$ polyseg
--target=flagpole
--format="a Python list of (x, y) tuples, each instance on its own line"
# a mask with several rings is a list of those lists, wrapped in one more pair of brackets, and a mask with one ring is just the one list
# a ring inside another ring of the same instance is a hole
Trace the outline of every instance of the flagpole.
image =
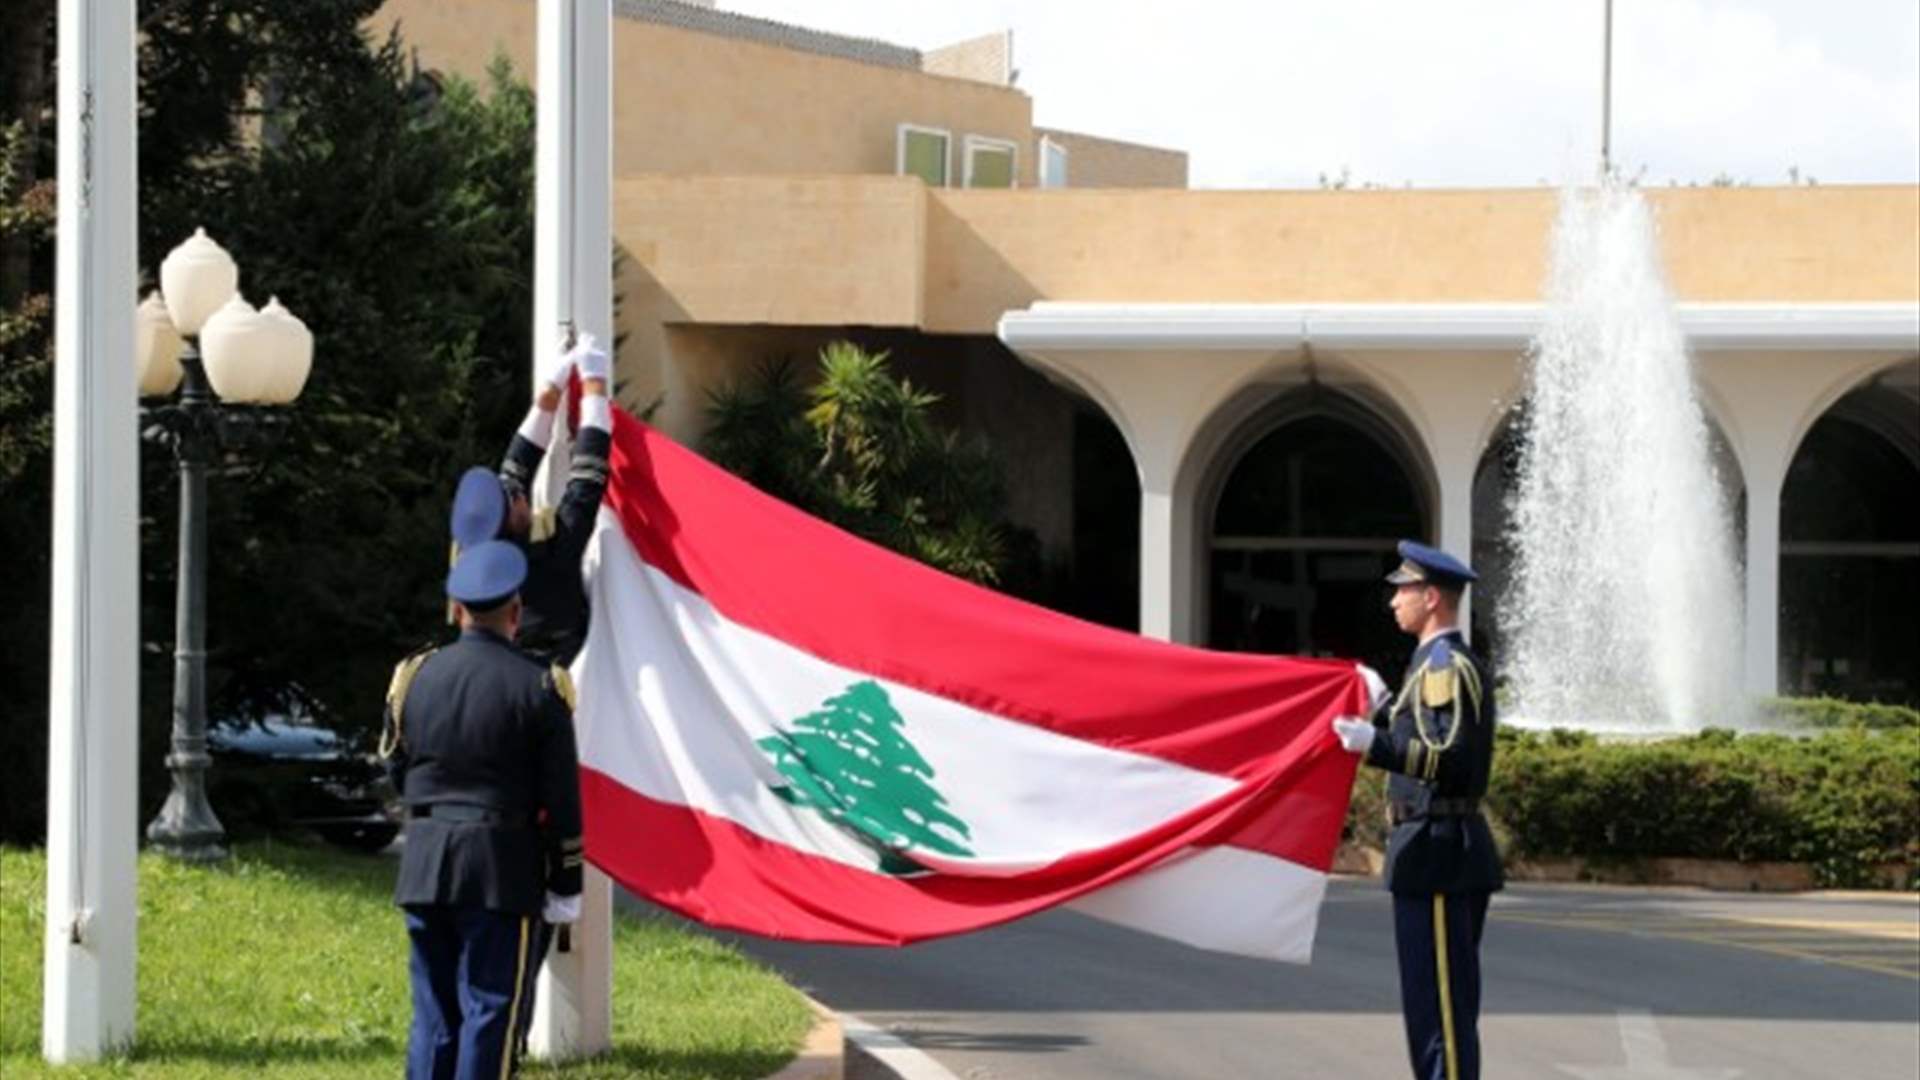
[[(532, 380), (538, 380), (540, 365), (567, 328), (596, 335), (610, 351), (613, 338), (611, 265), (612, 21), (611, 0), (539, 0), (537, 66), (535, 294), (531, 340)], [(611, 1050), (611, 880), (589, 863), (585, 870), (582, 917), (564, 937), (558, 933), (540, 974), (528, 1047), (534, 1057), (561, 1062)]]
[(62, 0), (58, 8), (56, 285), (55, 292), (53, 585), (49, 677), (49, 762), (42, 1052), (54, 1064), (96, 1060), (129, 1048), (135, 1033), (137, 839), (137, 607), (126, 600), (137, 593), (137, 423), (134, 354), (136, 230), (135, 35), (133, 5), (122, 0)]

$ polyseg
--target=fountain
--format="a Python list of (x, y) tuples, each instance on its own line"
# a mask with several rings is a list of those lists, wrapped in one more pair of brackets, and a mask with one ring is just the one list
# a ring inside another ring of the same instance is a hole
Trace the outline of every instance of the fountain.
[(1739, 720), (1742, 609), (1729, 509), (1711, 457), (1710, 434), (1659, 259), (1655, 224), (1648, 202), (1632, 187), (1609, 181), (1596, 188), (1565, 190), (1553, 232), (1546, 318), (1529, 356), (1530, 380), (1520, 430), (1519, 471), (1509, 507), (1513, 564), (1501, 609), (1514, 718), (1523, 725), (1572, 726), (1612, 732), (1675, 733)]

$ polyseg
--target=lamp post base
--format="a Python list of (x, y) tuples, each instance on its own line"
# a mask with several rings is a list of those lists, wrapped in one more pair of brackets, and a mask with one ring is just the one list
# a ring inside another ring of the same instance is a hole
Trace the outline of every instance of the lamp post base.
[(178, 763), (169, 761), (175, 767), (176, 781), (160, 812), (147, 827), (146, 835), (152, 850), (184, 863), (214, 863), (223, 861), (230, 856), (225, 831), (205, 797), (202, 776), (196, 775), (190, 779), (181, 775), (182, 768)]
[(217, 823), (210, 828), (194, 828), (168, 821), (170, 805), (160, 817), (150, 824), (146, 832), (151, 850), (180, 862), (200, 864), (218, 863), (227, 860), (231, 854), (224, 842), (226, 834)]

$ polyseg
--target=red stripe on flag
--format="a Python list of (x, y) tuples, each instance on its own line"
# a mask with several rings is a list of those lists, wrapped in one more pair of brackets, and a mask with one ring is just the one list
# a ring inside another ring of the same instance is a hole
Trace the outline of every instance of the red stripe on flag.
[[(723, 817), (645, 796), (590, 768), (580, 770), (587, 857), (621, 886), (704, 924), (777, 938), (841, 944), (897, 945), (986, 928), (1062, 903), (1137, 873), (1195, 842), (1174, 830), (1165, 830), (1015, 877), (967, 877), (951, 874), (893, 877), (801, 851), (760, 836)], [(1266, 809), (1275, 820), (1311, 816), (1292, 813), (1293, 796), (1282, 794)]]
[(765, 494), (616, 409), (608, 505), (644, 561), (704, 598), (731, 621), (777, 638), (828, 662), (1064, 735), (1243, 780), (1261, 773), (1297, 739), (1336, 747), (1327, 722), (1332, 715), (1365, 712), (1366, 690), (1352, 662), (1213, 652), (1174, 645), (1086, 623), (958, 580), (845, 533)]

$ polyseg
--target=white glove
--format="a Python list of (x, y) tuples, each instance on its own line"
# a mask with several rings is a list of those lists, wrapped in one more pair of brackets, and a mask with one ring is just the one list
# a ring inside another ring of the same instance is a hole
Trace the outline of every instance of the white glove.
[(552, 925), (564, 925), (576, 922), (581, 917), (582, 901), (581, 894), (562, 896), (549, 891), (545, 895), (542, 917), (545, 922)]
[(612, 365), (610, 355), (598, 346), (596, 339), (593, 334), (582, 334), (569, 356), (578, 369), (583, 378), (596, 378), (610, 382)]
[(576, 356), (574, 351), (560, 350), (557, 355), (549, 357), (543, 364), (539, 372), (541, 382), (564, 392), (568, 386), (569, 376), (575, 365)]
[(1347, 716), (1336, 716), (1331, 720), (1331, 725), (1345, 750), (1357, 754), (1364, 754), (1368, 751), (1376, 736), (1377, 731), (1371, 722), (1363, 718)]

